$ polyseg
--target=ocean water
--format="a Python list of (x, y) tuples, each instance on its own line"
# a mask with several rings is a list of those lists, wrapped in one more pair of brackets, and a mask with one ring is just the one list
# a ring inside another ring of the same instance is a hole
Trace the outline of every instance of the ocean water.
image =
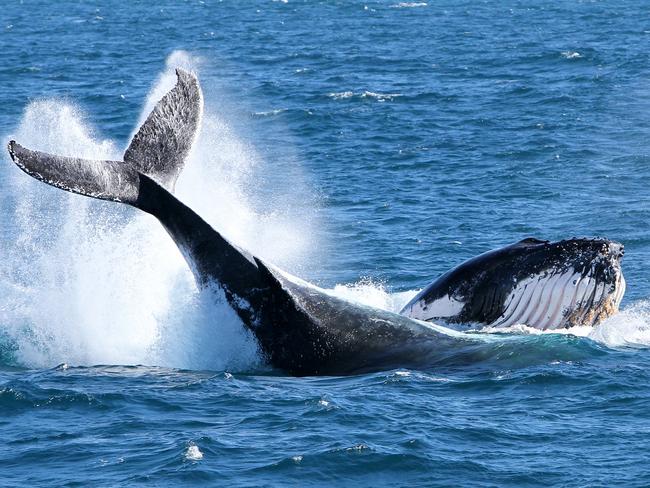
[(629, 286), (620, 313), (597, 327), (542, 334), (523, 327), (480, 334), (480, 345), (446, 351), (431, 368), (419, 371), (403, 369), (349, 377), (291, 378), (264, 365), (254, 342), (215, 290), (199, 292), (177, 249), (155, 220), (130, 208), (60, 192), (25, 176), (3, 154), (0, 191), (0, 486), (640, 486), (650, 486), (648, 416), (650, 409), (650, 153), (650, 7), (642, 1), (503, 1), (352, 2), (262, 1), (56, 2), (6, 1), (0, 13), (0, 136), (40, 150), (76, 156), (119, 159), (134, 131), (160, 96), (173, 85), (175, 66), (196, 70), (204, 90), (206, 109), (202, 131), (178, 184), (178, 196), (231, 239), (285, 269), (349, 299), (394, 311), (441, 273), (476, 254), (530, 236), (552, 240), (575, 236), (606, 236), (626, 244), (623, 268)]

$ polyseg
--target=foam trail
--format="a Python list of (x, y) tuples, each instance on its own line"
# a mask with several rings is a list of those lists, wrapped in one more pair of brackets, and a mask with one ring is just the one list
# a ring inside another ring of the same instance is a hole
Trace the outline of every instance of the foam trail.
[[(259, 366), (257, 345), (217, 290), (199, 291), (177, 248), (156, 220), (129, 207), (84, 198), (53, 189), (31, 179), (7, 164), (3, 191), (9, 194), (10, 227), (0, 243), (4, 260), (0, 270), (0, 349), (12, 348), (12, 361), (27, 367), (48, 367), (64, 362), (77, 365), (106, 364), (146, 364), (195, 369), (249, 369)], [(203, 128), (177, 186), (177, 195), (229, 237), (271, 261), (284, 264), (300, 258), (302, 250), (311, 247), (306, 237), (291, 240), (285, 236), (308, 236), (305, 225), (276, 207), (261, 215), (249, 204), (249, 192), (255, 185), (261, 159), (207, 103)], [(51, 153), (88, 158), (121, 160), (123, 150), (113, 141), (99, 137), (76, 106), (59, 100), (43, 100), (30, 103), (16, 132), (4, 139), (14, 138), (29, 147)], [(143, 121), (156, 101), (174, 84), (174, 67), (198, 70), (201, 61), (180, 51), (170, 54), (167, 67), (150, 93), (139, 120)]]

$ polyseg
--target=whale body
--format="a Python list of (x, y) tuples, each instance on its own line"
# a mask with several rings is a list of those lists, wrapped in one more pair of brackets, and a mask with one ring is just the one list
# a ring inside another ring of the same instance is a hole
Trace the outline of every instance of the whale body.
[[(506, 324), (522, 315), (522, 310), (544, 316), (551, 310), (557, 312), (558, 285), (566, 286), (575, 277), (582, 294), (578, 309), (596, 310), (601, 298), (617, 309), (624, 285), (617, 259), (603, 260), (603, 246), (608, 247), (612, 256), (618, 252), (613, 243), (577, 241), (563, 246), (564, 265), (559, 267), (554, 246), (530, 239), (473, 259), (446, 274), (416, 297), (398, 314), (347, 301), (294, 277), (230, 242), (173, 194), (175, 184), (199, 131), (203, 108), (202, 92), (195, 74), (178, 69), (176, 86), (160, 100), (134, 136), (121, 161), (99, 161), (54, 155), (28, 149), (13, 141), (8, 144), (9, 154), (16, 165), (27, 174), (54, 187), (89, 197), (131, 205), (157, 218), (177, 245), (200, 287), (218, 285), (243, 323), (254, 335), (266, 360), (274, 367), (294, 375), (345, 375), (401, 367), (415, 368), (430, 367), (455, 350), (470, 351), (481, 343), (480, 338), (458, 333), (432, 323), (433, 319)], [(591, 319), (587, 314), (575, 313), (575, 321)], [(541, 277), (535, 287), (526, 284), (535, 276)]]

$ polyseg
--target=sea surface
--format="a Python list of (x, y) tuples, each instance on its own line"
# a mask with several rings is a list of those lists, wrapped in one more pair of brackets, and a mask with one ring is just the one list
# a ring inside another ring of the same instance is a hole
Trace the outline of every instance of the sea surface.
[(3, 153), (0, 164), (0, 486), (594, 486), (650, 486), (650, 5), (643, 1), (321, 1), (5, 1), (0, 10), (0, 134), (3, 146), (11, 137), (31, 148), (72, 156), (120, 159), (130, 138), (156, 101), (174, 84), (176, 66), (197, 72), (207, 101), (202, 131), (178, 183), (177, 195), (232, 240), (290, 272), (352, 300), (394, 311), (440, 274), (474, 255), (530, 236), (554, 240), (576, 236), (606, 236), (627, 246), (623, 266), (628, 285), (621, 312), (594, 329), (580, 327), (559, 333), (538, 333), (523, 326), (479, 335), (482, 345), (469, 351), (458, 346), (425, 371), (401, 369), (349, 377), (291, 378), (265, 365), (254, 342), (217, 291), (198, 291), (176, 247), (153, 218), (121, 205), (87, 199), (50, 188), (22, 174)]

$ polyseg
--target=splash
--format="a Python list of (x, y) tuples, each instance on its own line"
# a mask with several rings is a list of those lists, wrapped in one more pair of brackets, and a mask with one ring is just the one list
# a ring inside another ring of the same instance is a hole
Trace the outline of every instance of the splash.
[(522, 324), (517, 324), (506, 327), (488, 327), (475, 332), (500, 335), (561, 335), (588, 338), (607, 347), (616, 348), (634, 347), (639, 348), (650, 347), (650, 301), (644, 300), (632, 304), (613, 315), (594, 327), (580, 325), (564, 329), (542, 330)]
[[(2, 359), (10, 349), (12, 362), (29, 367), (49, 367), (63, 362), (76, 365), (111, 364), (146, 364), (193, 369), (247, 369), (257, 367), (260, 361), (256, 343), (224, 300), (220, 290), (198, 290), (187, 266), (170, 238), (153, 218), (128, 207), (79, 197), (47, 187), (12, 168), (4, 182), (12, 215), (1, 243), (4, 261), (0, 269), (0, 312)], [(270, 205), (261, 213), (251, 204), (250, 195), (260, 184), (257, 180), (263, 162), (250, 145), (246, 144), (212, 106), (207, 103), (202, 130), (177, 186), (177, 195), (226, 235), (264, 258), (290, 267), (311, 247), (307, 226), (284, 209)], [(30, 103), (15, 133), (9, 136), (34, 149), (65, 155), (87, 158), (121, 160), (123, 151), (115, 141), (100, 137), (77, 106), (65, 100), (47, 99)], [(166, 67), (149, 94), (139, 119), (141, 123), (158, 99), (175, 84), (174, 67), (199, 71), (202, 61), (180, 50), (171, 54)]]
[(375, 282), (368, 279), (364, 279), (360, 281), (352, 284), (340, 284), (335, 286), (331, 293), (346, 300), (381, 309), (393, 312), (398, 313), (418, 291), (410, 291), (394, 293), (389, 292), (384, 284)]
[(203, 459), (203, 454), (195, 443), (190, 443), (187, 448), (184, 454), (185, 459), (189, 461), (198, 461)]
[(611, 347), (650, 347), (650, 301), (643, 300), (633, 304), (624, 310), (608, 318), (589, 332), (588, 337), (596, 341)]

